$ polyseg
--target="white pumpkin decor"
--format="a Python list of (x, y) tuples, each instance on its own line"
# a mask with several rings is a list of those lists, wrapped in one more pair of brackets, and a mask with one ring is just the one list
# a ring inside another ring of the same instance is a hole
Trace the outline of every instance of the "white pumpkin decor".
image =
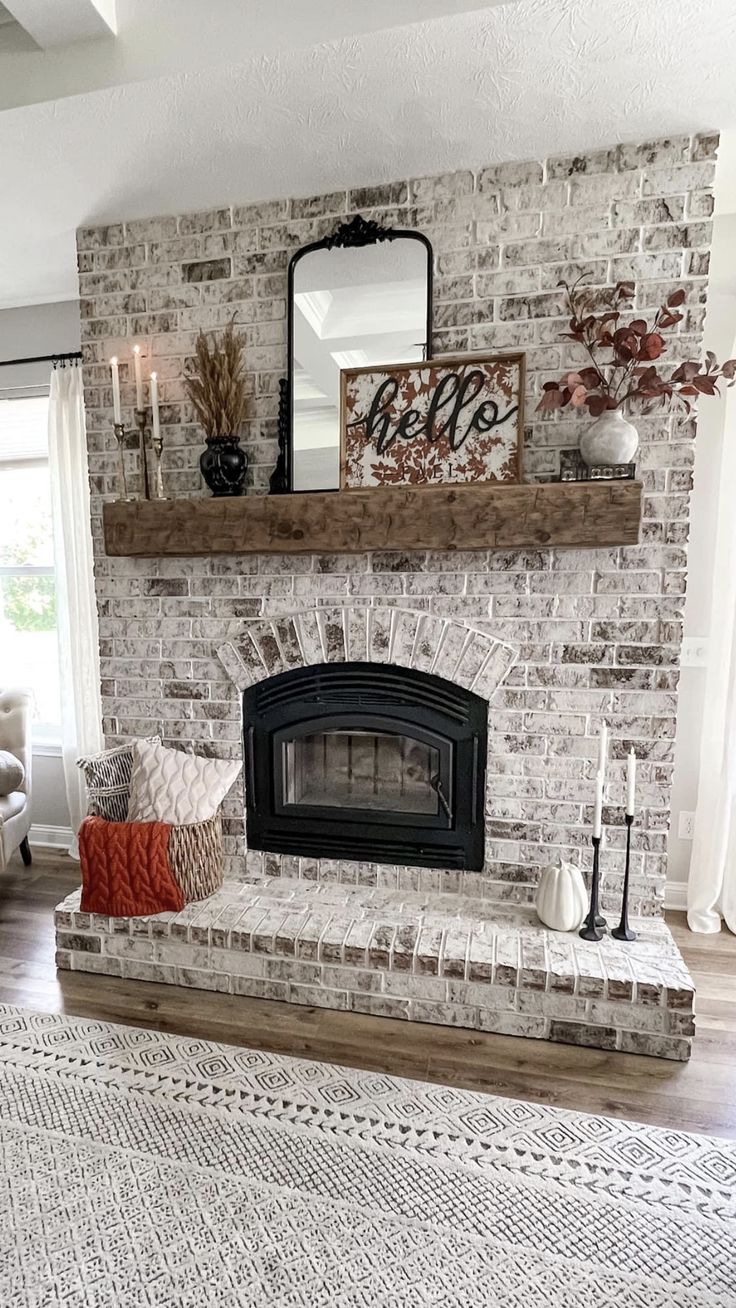
[(588, 896), (581, 870), (570, 863), (563, 862), (545, 867), (541, 873), (536, 898), (536, 911), (542, 923), (554, 930), (569, 932), (576, 930), (580, 927), (586, 916), (588, 908)]

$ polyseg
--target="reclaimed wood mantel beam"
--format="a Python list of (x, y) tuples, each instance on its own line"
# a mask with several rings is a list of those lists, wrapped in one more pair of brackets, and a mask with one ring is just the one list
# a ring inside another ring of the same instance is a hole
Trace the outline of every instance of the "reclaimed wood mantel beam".
[(642, 483), (622, 481), (506, 485), (476, 483), (462, 486), (402, 487), (273, 496), (250, 495), (238, 498), (203, 498), (162, 501), (107, 502), (103, 508), (105, 546), (107, 555), (145, 557), (251, 553), (356, 553), (371, 550), (481, 550), (497, 548), (558, 547), (594, 548), (638, 543), (641, 512)]

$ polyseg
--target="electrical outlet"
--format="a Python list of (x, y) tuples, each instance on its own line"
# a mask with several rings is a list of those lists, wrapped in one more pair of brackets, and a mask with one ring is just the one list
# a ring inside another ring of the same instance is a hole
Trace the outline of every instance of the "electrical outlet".
[(694, 812), (684, 811), (680, 811), (678, 823), (678, 837), (683, 840), (692, 840), (694, 835), (694, 824), (695, 816)]
[(708, 657), (708, 642), (707, 637), (690, 636), (683, 638), (681, 643), (680, 660), (682, 667), (706, 667)]

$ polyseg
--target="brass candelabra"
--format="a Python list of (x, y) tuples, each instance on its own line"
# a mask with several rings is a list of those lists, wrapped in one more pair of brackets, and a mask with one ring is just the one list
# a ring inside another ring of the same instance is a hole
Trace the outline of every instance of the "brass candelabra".
[(130, 501), (138, 498), (163, 500), (168, 497), (164, 494), (161, 464), (163, 445), (163, 439), (159, 429), (156, 434), (152, 434), (150, 443), (154, 461), (153, 476), (149, 475), (146, 441), (147, 423), (147, 410), (136, 408), (134, 412), (134, 419), (138, 434), (141, 485), (139, 497), (128, 494), (124, 452), (128, 433), (123, 422), (113, 422), (113, 428), (118, 447), (119, 471), (122, 493), (121, 500)]

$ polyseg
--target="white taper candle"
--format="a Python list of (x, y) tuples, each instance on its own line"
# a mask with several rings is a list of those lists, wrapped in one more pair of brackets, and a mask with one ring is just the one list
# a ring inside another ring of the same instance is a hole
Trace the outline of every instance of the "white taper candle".
[(139, 345), (133, 347), (134, 368), (136, 391), (136, 407), (139, 411), (143, 409), (143, 387), (141, 365), (141, 350)]
[(593, 836), (600, 839), (602, 831), (602, 813), (603, 799), (604, 777), (603, 773), (599, 771), (596, 776), (596, 781), (593, 824)]
[(607, 759), (608, 741), (608, 729), (604, 720), (601, 725), (599, 740), (599, 747), (597, 771), (605, 776)]
[(635, 811), (636, 768), (636, 756), (632, 747), (627, 758), (627, 793), (626, 812), (627, 816), (633, 816)]
[(119, 380), (119, 370), (117, 357), (111, 357), (110, 363), (112, 382), (113, 404), (113, 412), (114, 422), (118, 425), (121, 421), (120, 387)]
[(160, 421), (158, 397), (158, 385), (157, 374), (154, 370), (150, 375), (150, 395), (152, 410), (152, 434), (154, 439), (158, 438), (160, 434)]

